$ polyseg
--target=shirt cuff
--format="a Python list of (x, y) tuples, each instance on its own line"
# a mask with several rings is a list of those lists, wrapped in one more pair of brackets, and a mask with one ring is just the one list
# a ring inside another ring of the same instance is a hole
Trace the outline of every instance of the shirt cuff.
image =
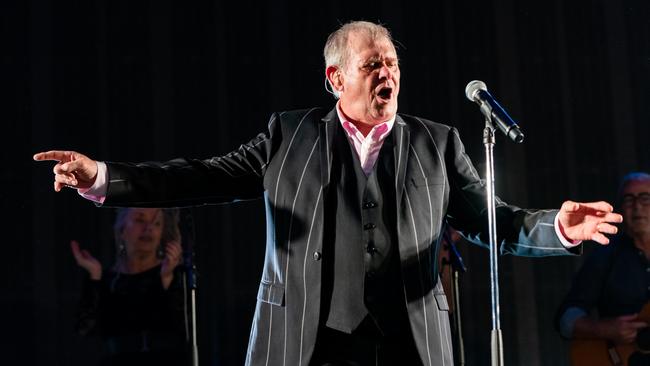
[(102, 204), (104, 202), (107, 190), (108, 174), (107, 168), (105, 163), (97, 161), (97, 175), (94, 184), (90, 188), (84, 189), (78, 189), (77, 192), (83, 197), (94, 202)]
[(573, 248), (581, 244), (583, 242), (581, 241), (571, 241), (567, 238), (563, 234), (560, 229), (559, 218), (559, 213), (555, 216), (554, 223), (555, 232), (564, 247), (568, 249)]
[(583, 309), (576, 307), (569, 307), (565, 311), (560, 319), (560, 334), (564, 337), (568, 339), (572, 338), (575, 325), (575, 323), (578, 319), (587, 315), (587, 313)]

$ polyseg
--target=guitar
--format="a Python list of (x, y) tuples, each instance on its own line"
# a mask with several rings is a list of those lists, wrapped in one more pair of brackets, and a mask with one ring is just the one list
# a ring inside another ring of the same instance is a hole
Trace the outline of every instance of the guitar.
[[(575, 339), (571, 342), (570, 357), (572, 366), (629, 366), (628, 361), (635, 352), (648, 353), (647, 346), (642, 352), (639, 348), (637, 342), (626, 344), (617, 345), (605, 340), (591, 339)], [(650, 303), (646, 303), (639, 314), (637, 319), (650, 323)]]

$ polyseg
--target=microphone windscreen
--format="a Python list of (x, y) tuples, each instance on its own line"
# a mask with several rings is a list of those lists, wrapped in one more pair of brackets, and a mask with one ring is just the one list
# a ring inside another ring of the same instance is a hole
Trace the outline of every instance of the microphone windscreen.
[(468, 83), (465, 89), (465, 94), (467, 98), (468, 99), (473, 102), (477, 102), (475, 98), (478, 91), (481, 90), (487, 91), (487, 88), (485, 83), (479, 80), (473, 80)]

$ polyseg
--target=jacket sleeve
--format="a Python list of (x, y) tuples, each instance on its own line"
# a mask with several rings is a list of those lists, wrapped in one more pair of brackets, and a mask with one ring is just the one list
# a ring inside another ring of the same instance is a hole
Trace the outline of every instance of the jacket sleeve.
[[(485, 181), (481, 179), (465, 151), (464, 147), (456, 130), (452, 128), (449, 133), (448, 140), (448, 147), (445, 157), (448, 177), (450, 184), (449, 202), (447, 214), (449, 223), (471, 242), (486, 247), (489, 243), (487, 198)], [(554, 220), (559, 210), (535, 210), (523, 209), (505, 203), (496, 196), (496, 204), (497, 240), (502, 254), (507, 253), (522, 256), (537, 256), (567, 255), (581, 251), (580, 247), (569, 249), (565, 248), (555, 233)]]
[(263, 179), (266, 169), (281, 141), (281, 134), (278, 115), (273, 114), (268, 125), (268, 131), (260, 134), (237, 149), (225, 155), (202, 160), (198, 159), (179, 158), (165, 162), (147, 162), (139, 163), (107, 162), (109, 181), (104, 206), (161, 207), (173, 207), (230, 202), (258, 198), (263, 195)]

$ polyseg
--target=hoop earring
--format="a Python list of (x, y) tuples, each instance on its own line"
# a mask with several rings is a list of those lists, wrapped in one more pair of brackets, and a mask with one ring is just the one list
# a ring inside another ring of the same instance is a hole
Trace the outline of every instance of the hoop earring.
[(163, 245), (159, 245), (156, 251), (156, 255), (158, 259), (163, 259), (165, 257), (165, 253), (163, 249)]
[(118, 245), (118, 256), (124, 258), (125, 258), (127, 253), (126, 252), (126, 248), (124, 243), (122, 242), (121, 241)]

